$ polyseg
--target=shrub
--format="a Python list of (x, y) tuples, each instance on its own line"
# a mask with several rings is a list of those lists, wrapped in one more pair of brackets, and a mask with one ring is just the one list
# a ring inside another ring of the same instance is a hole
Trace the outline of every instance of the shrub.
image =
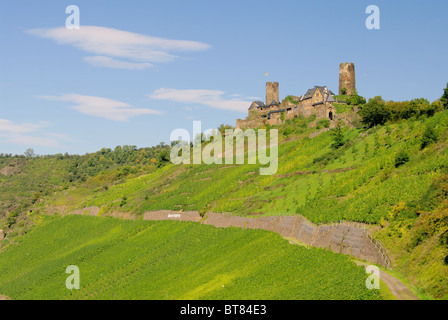
[(318, 124), (321, 126), (326, 127), (324, 128), (329, 128), (330, 124), (330, 120), (328, 119), (323, 119), (319, 120)]
[(122, 207), (127, 204), (127, 196), (123, 196), (123, 197), (120, 203), (120, 207)]
[(407, 152), (403, 151), (402, 151), (398, 153), (395, 158), (395, 167), (398, 168), (400, 166), (405, 164), (405, 163), (409, 162), (409, 156)]
[(353, 106), (357, 106), (365, 104), (366, 102), (365, 98), (359, 95), (358, 94), (356, 90), (349, 96), (349, 97), (347, 100), (348, 104)]
[(448, 83), (446, 87), (444, 90), (444, 92), (440, 100), (441, 103), (444, 109), (447, 110), (448, 108)]
[(337, 149), (344, 145), (344, 134), (342, 128), (342, 127), (339, 122), (337, 126), (335, 129), (334, 128), (332, 133), (333, 135), (333, 142), (331, 145), (331, 146), (333, 149)]
[(294, 132), (294, 128), (291, 126), (286, 127), (283, 131), (283, 135), (286, 136), (287, 136), (293, 132)]
[(438, 138), (437, 134), (434, 129), (433, 127), (427, 126), (423, 134), (421, 141), (421, 147), (420, 145), (421, 150), (422, 150), (431, 144), (437, 142)]
[(370, 128), (379, 125), (383, 125), (389, 120), (391, 115), (389, 111), (386, 107), (385, 101), (379, 96), (369, 99), (369, 102), (360, 109), (359, 113), (362, 118), (362, 122), (366, 127)]

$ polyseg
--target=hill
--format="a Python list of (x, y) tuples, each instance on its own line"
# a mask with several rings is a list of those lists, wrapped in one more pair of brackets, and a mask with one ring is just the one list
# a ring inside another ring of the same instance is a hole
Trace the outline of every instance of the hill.
[[(379, 290), (366, 290), (365, 281), (367, 275), (362, 267), (355, 266), (348, 257), (320, 249), (291, 245), (277, 234), (264, 231), (233, 228), (216, 228), (195, 223), (165, 221), (161, 222), (135, 221), (70, 215), (66, 217), (46, 217), (39, 226), (19, 239), (19, 245), (10, 247), (0, 254), (0, 294), (5, 294), (15, 299), (221, 299), (380, 299)], [(79, 266), (81, 289), (71, 291), (66, 288), (66, 268), (69, 264)]]
[[(16, 235), (27, 231), (26, 224), (39, 219), (42, 213), (65, 213), (92, 206), (102, 207), (98, 215), (114, 215), (131, 214), (138, 217), (147, 211), (165, 209), (169, 210), (198, 211), (205, 216), (209, 212), (224, 212), (242, 216), (291, 215), (300, 214), (317, 224), (341, 221), (354, 221), (370, 224), (372, 233), (386, 249), (392, 261), (394, 270), (404, 276), (419, 292), (435, 298), (448, 298), (448, 205), (447, 201), (448, 159), (448, 110), (386, 122), (371, 116), (374, 126), (370, 128), (347, 126), (332, 130), (311, 118), (294, 118), (275, 128), (280, 132), (279, 161), (278, 173), (271, 176), (259, 176), (260, 165), (174, 165), (161, 161), (146, 166), (137, 164), (107, 168), (65, 186), (56, 184), (59, 188), (37, 198), (27, 214), (22, 213), (10, 221), (9, 227), (5, 218), (0, 222), (8, 233), (8, 241), (14, 241)], [(42, 159), (31, 159), (27, 166), (36, 163)], [(67, 159), (52, 159), (64, 163)]]

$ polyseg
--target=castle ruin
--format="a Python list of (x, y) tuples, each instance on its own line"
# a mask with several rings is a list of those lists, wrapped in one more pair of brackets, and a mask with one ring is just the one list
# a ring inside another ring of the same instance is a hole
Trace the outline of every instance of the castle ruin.
[(355, 70), (354, 63), (341, 63), (340, 65), (339, 76), (339, 94), (341, 95), (344, 88), (346, 92), (345, 95), (350, 95), (356, 91)]
[(279, 101), (279, 83), (277, 82), (267, 82), (266, 85), (266, 105), (269, 105), (271, 102), (275, 101)]
[[(236, 128), (245, 129), (261, 127), (267, 124), (272, 126), (281, 124), (285, 120), (300, 116), (308, 117), (314, 114), (318, 118), (326, 118), (332, 121), (337, 119), (336, 109), (333, 104), (336, 103), (347, 103), (343, 101), (338, 101), (334, 93), (325, 86), (315, 86), (307, 91), (306, 93), (300, 96), (289, 96), (279, 104), (279, 82), (266, 82), (266, 102), (258, 101), (253, 101), (248, 110), (248, 116), (244, 119), (236, 119)], [(356, 91), (355, 82), (354, 63), (341, 63), (339, 73), (339, 95), (344, 88), (348, 96)]]

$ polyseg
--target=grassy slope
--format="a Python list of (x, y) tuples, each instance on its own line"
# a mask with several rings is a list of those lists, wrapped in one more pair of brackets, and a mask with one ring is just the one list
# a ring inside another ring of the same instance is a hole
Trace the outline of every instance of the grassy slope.
[[(438, 114), (423, 123), (419, 121), (409, 121), (369, 130), (365, 132), (355, 129), (346, 129), (345, 137), (349, 144), (335, 152), (331, 151), (332, 136), (330, 132), (323, 133), (313, 139), (309, 139), (310, 130), (298, 135), (291, 141), (285, 141), (279, 147), (279, 168), (277, 174), (272, 176), (259, 176), (259, 165), (226, 166), (222, 165), (194, 165), (170, 166), (151, 174), (128, 180), (103, 190), (98, 188), (103, 182), (91, 180), (83, 187), (62, 192), (50, 199), (49, 205), (69, 204), (71, 210), (89, 206), (105, 206), (105, 211), (125, 211), (140, 214), (148, 210), (166, 209), (177, 210), (193, 210), (221, 212), (231, 212), (242, 215), (253, 214), (302, 214), (314, 222), (318, 223), (347, 220), (371, 223), (378, 223), (388, 218), (392, 208), (401, 201), (408, 202), (417, 201), (447, 166), (448, 162), (447, 136), (448, 112)], [(439, 143), (420, 152), (420, 137), (427, 123), (437, 123), (442, 136)], [(404, 149), (412, 156), (410, 162), (398, 168), (394, 167), (395, 154)], [(120, 207), (122, 196), (127, 196), (126, 204)]]
[[(332, 135), (328, 131), (310, 140), (308, 136), (317, 129), (308, 129), (304, 123), (288, 124), (278, 129), (285, 130), (288, 126), (294, 128), (294, 132), (282, 140), (279, 150), (279, 170), (275, 176), (259, 176), (259, 165), (226, 166), (222, 165), (170, 165), (154, 172), (137, 177), (115, 181), (106, 173), (90, 179), (80, 187), (59, 191), (38, 204), (36, 214), (47, 205), (53, 206), (64, 205), (72, 210), (94, 205), (103, 206), (102, 213), (119, 211), (140, 214), (146, 211), (160, 209), (229, 212), (240, 215), (279, 214), (301, 214), (317, 223), (347, 220), (383, 225), (377, 236), (393, 257), (395, 269), (406, 275), (412, 284), (425, 289), (431, 295), (439, 298), (446, 297), (448, 289), (448, 266), (443, 261), (448, 254), (448, 248), (439, 244), (437, 232), (413, 245), (421, 218), (412, 213), (408, 216), (406, 210), (393, 216), (400, 204), (424, 203), (422, 199), (436, 179), (447, 174), (448, 156), (448, 111), (438, 113), (432, 118), (414, 121), (410, 120), (365, 131), (345, 128), (346, 145), (336, 152), (331, 150)], [(440, 141), (420, 151), (421, 136), (427, 125), (435, 125)], [(410, 161), (396, 169), (394, 163), (395, 155), (405, 149), (410, 156)]]
[[(20, 245), (10, 245), (0, 256), (0, 293), (16, 299), (380, 299), (379, 291), (365, 289), (366, 274), (362, 267), (357, 266), (347, 257), (324, 250), (291, 245), (277, 234), (258, 230), (243, 230), (235, 228), (219, 228), (195, 223), (134, 221), (81, 216), (47, 218), (36, 228), (20, 239)], [(81, 290), (68, 291), (65, 286), (66, 277), (65, 268), (70, 265), (76, 265), (80, 268)]]

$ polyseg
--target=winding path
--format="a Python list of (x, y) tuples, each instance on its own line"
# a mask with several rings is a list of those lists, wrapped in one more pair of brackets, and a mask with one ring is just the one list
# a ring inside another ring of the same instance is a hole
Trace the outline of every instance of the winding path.
[[(387, 286), (392, 294), (399, 300), (419, 300), (419, 298), (413, 294), (411, 290), (408, 287), (395, 277), (380, 269), (380, 278)], [(362, 266), (367, 267), (368, 265), (364, 263), (356, 261), (355, 264)]]

